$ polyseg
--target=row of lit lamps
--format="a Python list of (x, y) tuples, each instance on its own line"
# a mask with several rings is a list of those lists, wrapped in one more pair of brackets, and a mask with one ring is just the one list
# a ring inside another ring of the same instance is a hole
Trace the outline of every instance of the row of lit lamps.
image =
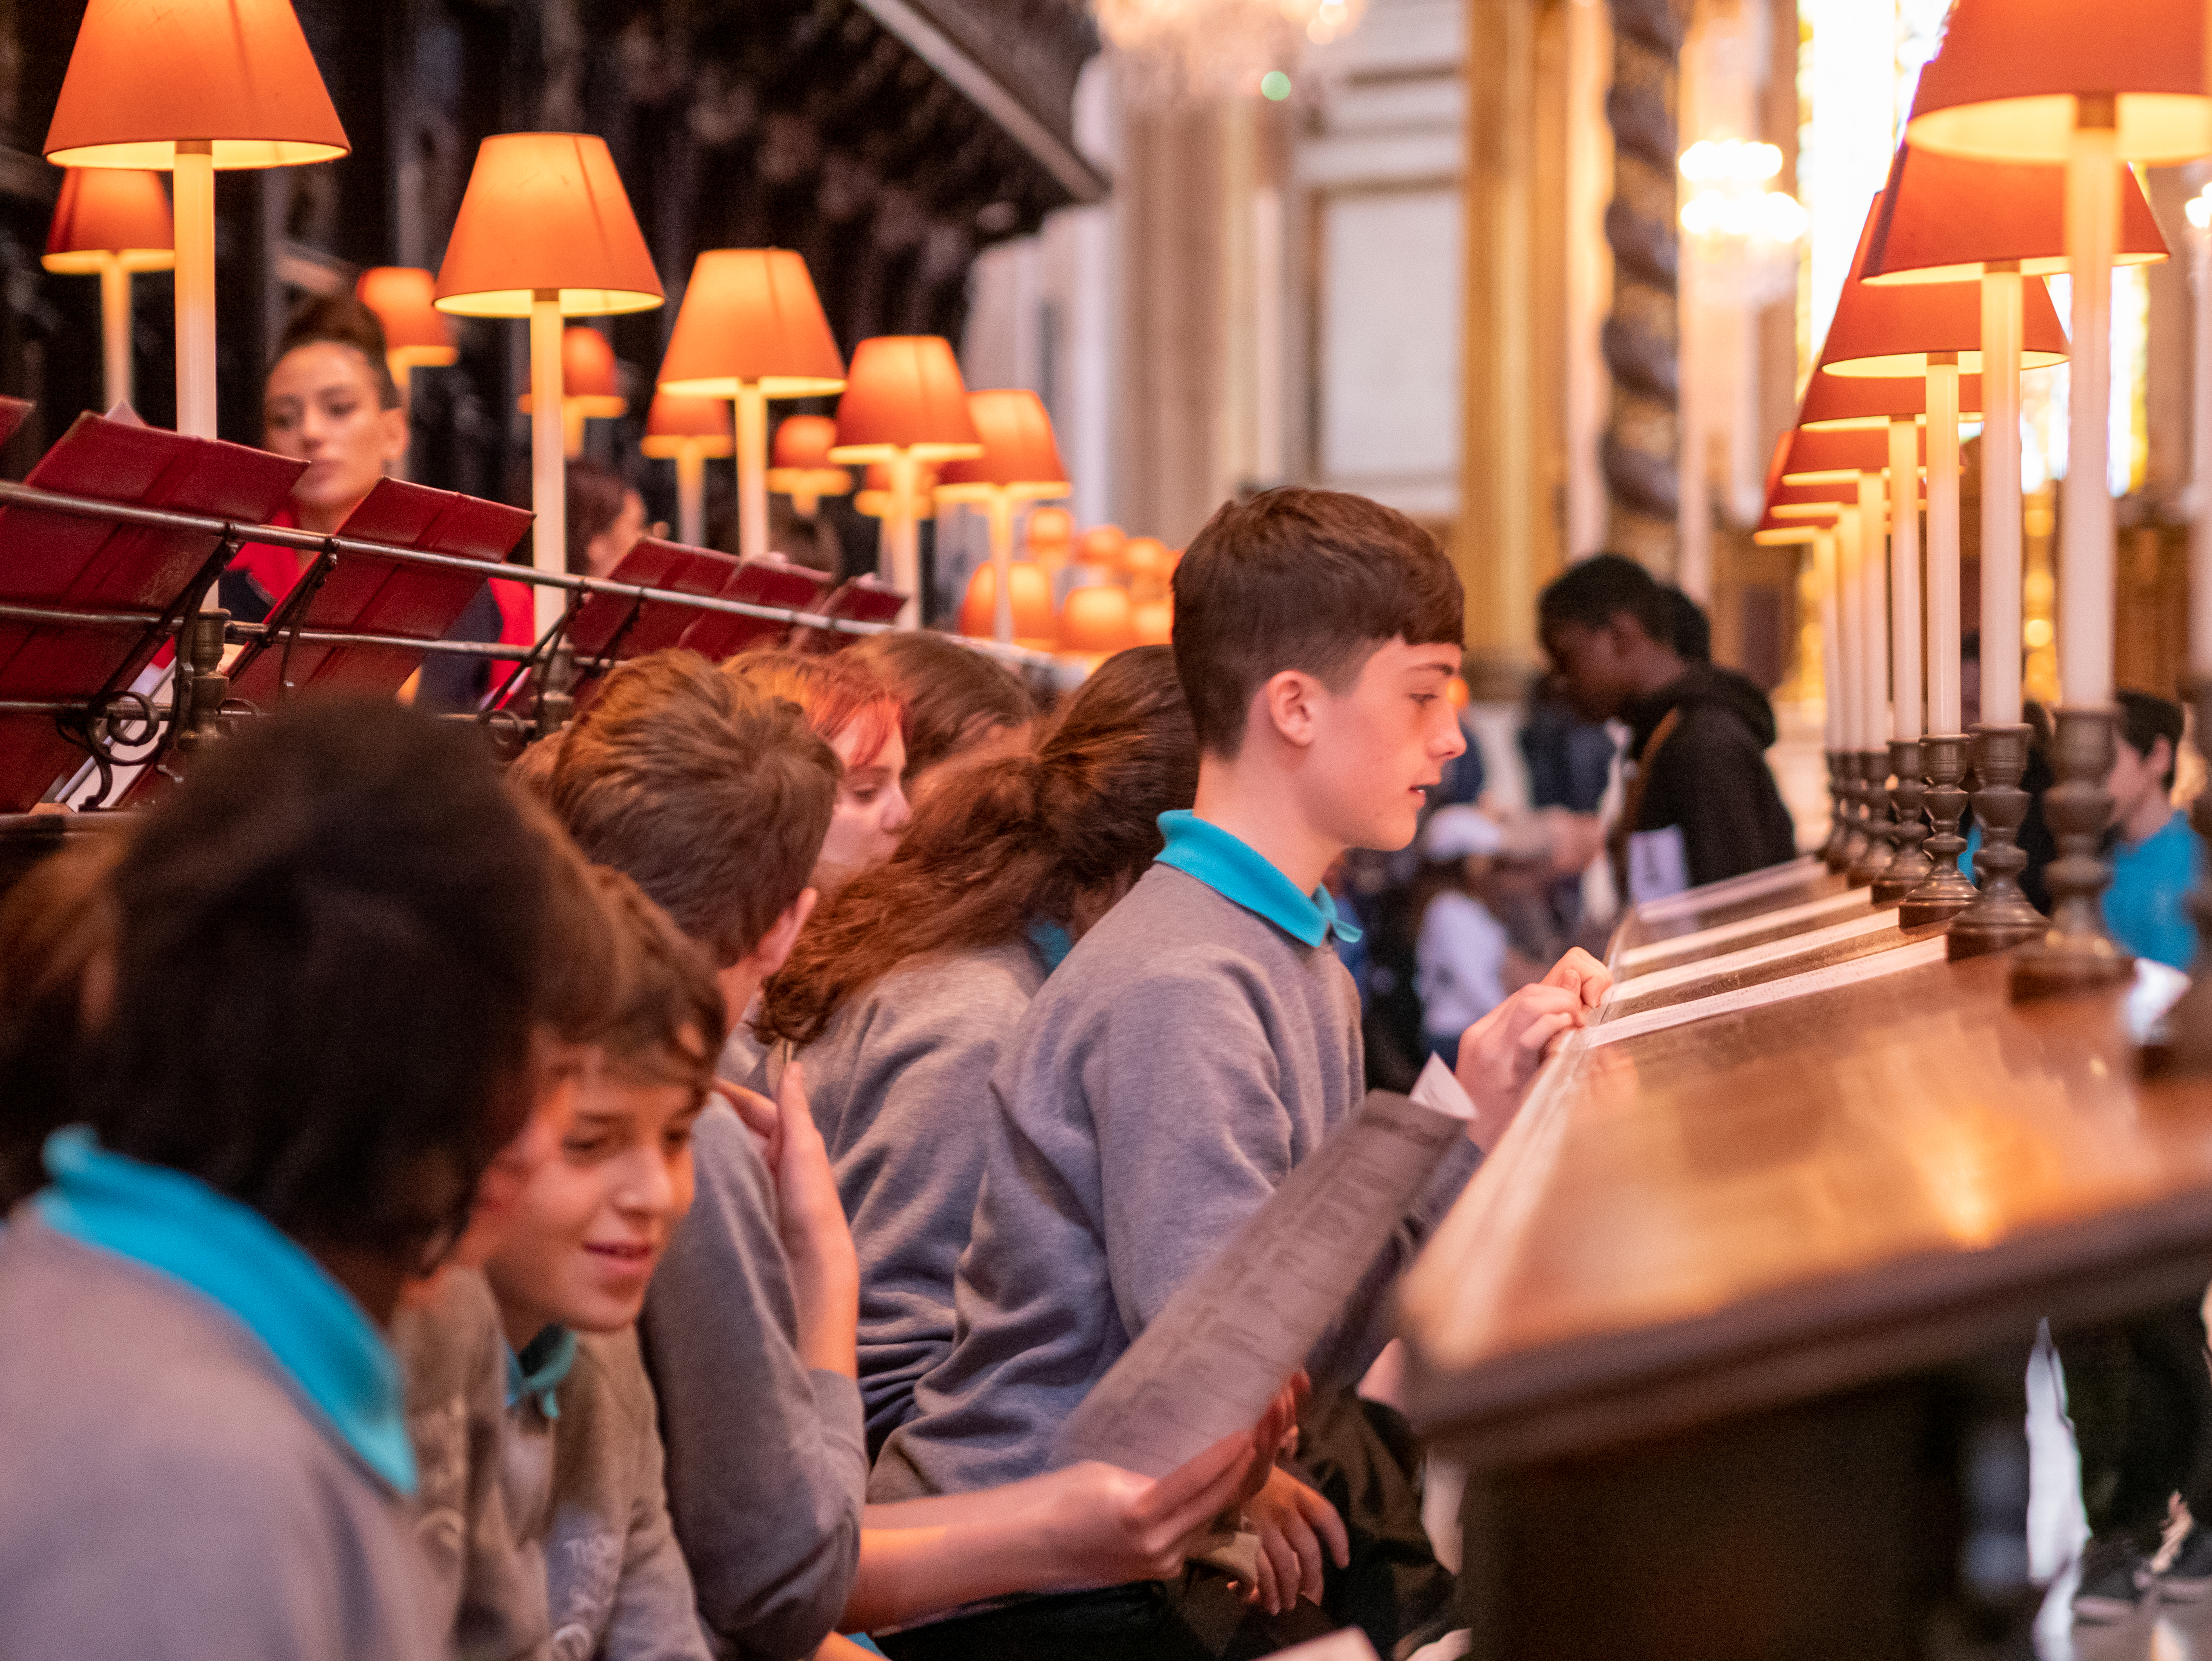
[[(129, 272), (173, 266), (176, 273), (178, 429), (190, 436), (216, 436), (213, 171), (332, 161), (350, 149), (289, 0), (187, 0), (151, 8), (136, 0), (89, 0), (43, 151), (70, 173), (50, 238), (49, 267), (101, 272), (109, 399), (129, 400)], [(768, 400), (842, 394), (826, 463), (881, 466), (884, 575), (910, 600), (902, 618), (913, 623), (925, 469), (939, 468), (936, 497), (975, 504), (990, 521), (994, 567), (1009, 567), (1017, 504), (1069, 493), (1046, 412), (1032, 392), (965, 391), (950, 344), (939, 337), (880, 337), (860, 342), (848, 371), (801, 257), (787, 250), (711, 250), (697, 258), (657, 381), (660, 392), (732, 408), (741, 555), (767, 555)], [(565, 463), (586, 413), (563, 395), (563, 351), (586, 350), (563, 319), (652, 309), (664, 292), (605, 141), (590, 134), (525, 133), (493, 136), (482, 143), (437, 277), (386, 267), (362, 293), (387, 318), (398, 368), (450, 359), (451, 341), (415, 318), (425, 282), (436, 313), (530, 319), (535, 568), (565, 571)], [(703, 455), (721, 434), (720, 419), (674, 408), (652, 439), (670, 441), (693, 505)], [(121, 170), (170, 171), (175, 183), (173, 228), (155, 179), (103, 192), (95, 176)], [(539, 587), (537, 619), (541, 633), (559, 618), (562, 591)], [(1012, 640), (1011, 581), (1000, 580), (994, 634)]]
[[(1792, 429), (1777, 447), (1759, 541), (1813, 540), (1820, 571), (1836, 827), (1825, 854), (1881, 903), (1901, 903), (1905, 926), (1947, 920), (1953, 958), (2017, 946), (2013, 988), (2021, 996), (2111, 982), (2130, 967), (2102, 927), (2104, 780), (2113, 756), (2114, 532), (2106, 465), (2112, 267), (2166, 258), (2166, 246), (2128, 164), (2173, 164), (2212, 153), (2203, 0), (2136, 0), (2118, 8), (2077, 0), (1956, 0), (1940, 52), (1922, 74), (1905, 137), (1862, 234), (1854, 264)], [(2014, 879), (2027, 859), (2014, 841), (2028, 800), (2018, 788), (2027, 751), (2021, 694), (2021, 371), (2071, 359), (2070, 427), (2061, 556), (2061, 703), (2047, 813), (2065, 857), (2051, 868), (2055, 914), (2047, 921), (2025, 901)], [(1981, 724), (1962, 732), (1960, 593), (1960, 422), (1982, 419)], [(2212, 544), (2200, 526), (2192, 576), (2192, 672), (2212, 675)], [(1969, 766), (1983, 841), (1978, 888), (1956, 867)], [(2072, 276), (2070, 345), (2040, 277)], [(1924, 589), (1920, 532), (1923, 502), (1928, 535)]]

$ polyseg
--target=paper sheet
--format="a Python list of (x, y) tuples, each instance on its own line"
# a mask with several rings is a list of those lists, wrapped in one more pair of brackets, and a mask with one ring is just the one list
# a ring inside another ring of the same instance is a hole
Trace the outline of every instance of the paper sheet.
[(1584, 1030), (1584, 1042), (1591, 1048), (1710, 1018), (1777, 1004), (1945, 961), (1948, 943), (1940, 935), (1851, 960), (1753, 986), (1626, 1015)]
[(1871, 904), (1871, 889), (1863, 888), (1843, 891), (1796, 905), (1627, 949), (1620, 953), (1617, 967), (1627, 969), (1694, 953), (1717, 944), (1802, 923), (1818, 918), (1869, 908)]
[(1056, 1442), (1055, 1465), (1096, 1458), (1153, 1476), (1165, 1475), (1224, 1437), (1252, 1428), (1276, 1392), (1332, 1325), (1445, 1155), (1466, 1133), (1473, 1106), (1448, 1068), (1432, 1056), (1410, 1097), (1371, 1091), (1354, 1115), (1294, 1171), (1212, 1262), (1182, 1286), (1063, 1425)]
[(1870, 934), (1899, 928), (1899, 913), (1892, 909), (1864, 914), (1844, 922), (1682, 964), (1616, 980), (1601, 1002), (1613, 1004), (1808, 953)]

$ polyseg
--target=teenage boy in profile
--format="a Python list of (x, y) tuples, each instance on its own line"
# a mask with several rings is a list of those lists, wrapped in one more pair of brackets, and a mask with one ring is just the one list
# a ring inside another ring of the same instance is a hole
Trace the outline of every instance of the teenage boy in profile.
[[(1352, 495), (1285, 488), (1220, 509), (1191, 545), (1175, 575), (1175, 654), (1202, 752), (1194, 810), (1162, 815), (1166, 849), (1134, 887), (1085, 938), (1036, 998), (990, 1084), (995, 1122), (969, 1247), (958, 1269), (956, 1348), (919, 1385), (915, 1415), (886, 1443), (871, 1482), (875, 1501), (966, 1492), (1044, 1469), (1062, 1422), (1188, 1277), (1203, 1267), (1361, 1100), (1364, 1087), (1358, 996), (1330, 940), (1357, 935), (1338, 915), (1322, 879), (1348, 848), (1396, 849), (1412, 842), (1426, 792), (1465, 745), (1445, 691), (1462, 654), (1462, 587), (1432, 538), (1401, 514)], [(1380, 1293), (1509, 1123), (1543, 1054), (1602, 994), (1610, 977), (1579, 951), (1467, 1031), (1456, 1074), (1474, 1106), (1468, 1146), (1448, 1160), (1340, 1323), (1309, 1360), (1316, 1390), (1357, 1378), (1379, 1348)], [(1216, 1652), (1157, 1583), (1137, 1583), (1005, 1606), (883, 1639), (893, 1656), (1193, 1656)], [(1269, 1603), (1319, 1597), (1327, 1505), (1279, 1469), (1246, 1511), (1266, 1544)]]
[(1765, 695), (1745, 675), (1697, 659), (1697, 609), (1634, 562), (1617, 554), (1598, 554), (1579, 563), (1551, 583), (1539, 599), (1541, 641), (1567, 698), (1587, 721), (1620, 720), (1629, 727), (1626, 800), (1615, 831), (1617, 870), (1632, 900), (1646, 901), (1790, 860), (1796, 854), (1794, 827), (1764, 754), (1778, 738), (1775, 720)]

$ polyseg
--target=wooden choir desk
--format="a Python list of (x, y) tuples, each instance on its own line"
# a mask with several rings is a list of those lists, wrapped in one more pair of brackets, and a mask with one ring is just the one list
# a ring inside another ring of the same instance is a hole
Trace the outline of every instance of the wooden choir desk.
[(2039, 1317), (2059, 1328), (2198, 1296), (2212, 1276), (2212, 1081), (2144, 1083), (2136, 1075), (2124, 993), (2014, 1006), (2007, 997), (2008, 956), (1946, 963), (1939, 928), (1909, 934), (1814, 863), (1802, 861), (1632, 915), (1610, 947), (1618, 991), (1540, 1076), (1522, 1115), (1407, 1279), (1402, 1311), (1412, 1415), (1436, 1447), (1468, 1464), (1462, 1593), (1482, 1658), (1788, 1658), (2021, 1654), (2033, 1601), (2020, 1548), (2026, 1477), (2021, 1382)]

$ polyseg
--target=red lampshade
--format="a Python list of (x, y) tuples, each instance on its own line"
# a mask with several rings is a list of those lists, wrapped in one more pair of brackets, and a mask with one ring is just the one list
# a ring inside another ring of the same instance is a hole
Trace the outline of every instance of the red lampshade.
[(1171, 598), (1164, 597), (1157, 599), (1138, 602), (1133, 605), (1131, 618), (1132, 643), (1137, 645), (1170, 645), (1172, 642), (1173, 605)]
[[(1856, 479), (1814, 484), (1782, 485), (1769, 493), (1766, 516), (1770, 520), (1797, 521), (1830, 517), (1837, 508), (1856, 506), (1859, 498)], [(1920, 495), (1919, 505), (1925, 505), (1924, 490)]]
[(804, 259), (793, 250), (771, 249), (713, 249), (697, 256), (658, 378), (660, 387), (680, 393), (732, 399), (742, 384), (757, 383), (769, 398), (836, 394), (846, 385), (845, 368)]
[(830, 417), (813, 415), (794, 415), (785, 417), (777, 426), (772, 449), (772, 465), (777, 468), (816, 468), (830, 466), (829, 453), (836, 439), (836, 423)]
[(1074, 534), (1073, 515), (1067, 508), (1056, 507), (1041, 507), (1032, 511), (1027, 521), (1025, 533), (1027, 544), (1033, 549), (1051, 548), (1058, 557), (1064, 557)]
[[(1924, 374), (1899, 378), (1847, 377), (1818, 373), (1808, 383), (1799, 413), (1799, 426), (1812, 430), (1883, 429), (1893, 417), (1925, 417), (1926, 384)], [(1962, 420), (1980, 418), (1982, 398), (1981, 375), (1960, 374), (1960, 414)]]
[(1133, 587), (1147, 591), (1164, 587), (1174, 563), (1166, 545), (1157, 538), (1139, 537), (1127, 539), (1120, 552), (1120, 563)]
[[(1820, 369), (1826, 374), (1850, 377), (1895, 378), (1924, 374), (1930, 353), (1954, 353), (1962, 372), (1980, 372), (1981, 319), (1979, 284), (1969, 282), (1874, 287), (1863, 281), (1872, 237), (1887, 198), (1877, 195), (1864, 223), (1851, 269), (1820, 353)], [(2044, 284), (2025, 284), (2022, 368), (2041, 368), (2064, 360), (2067, 339)]]
[[(627, 399), (621, 393), (618, 366), (609, 341), (598, 330), (574, 326), (563, 331), (562, 341), (563, 408), (588, 417), (617, 418), (628, 411)], [(532, 394), (525, 393), (518, 400), (518, 409), (527, 414), (535, 408)]]
[[(1783, 485), (1832, 484), (1855, 478), (1858, 473), (1882, 472), (1889, 465), (1888, 435), (1883, 430), (1807, 431), (1800, 429), (1790, 441), (1778, 482)], [(1926, 456), (1925, 428), (1917, 428), (1919, 459), (1924, 467)]]
[(1110, 569), (1118, 566), (1123, 548), (1128, 538), (1120, 526), (1109, 523), (1090, 527), (1082, 533), (1077, 543), (1076, 558), (1083, 563)]
[(730, 405), (726, 399), (702, 397), (689, 397), (658, 392), (649, 405), (641, 452), (651, 459), (671, 459), (688, 452), (706, 457), (721, 458), (732, 454), (733, 445)]
[(46, 270), (60, 274), (95, 274), (111, 259), (126, 272), (172, 269), (175, 263), (173, 220), (169, 202), (158, 174), (149, 170), (104, 168), (70, 168), (64, 179), (42, 263)]
[(980, 455), (983, 448), (968, 408), (966, 392), (951, 344), (940, 336), (886, 336), (863, 340), (856, 349), (837, 414), (838, 441), (830, 456), (836, 462), (884, 460), (902, 448), (926, 460), (945, 460)]
[(388, 266), (367, 269), (357, 281), (356, 296), (375, 313), (384, 327), (388, 355), (396, 363), (441, 368), (456, 362), (458, 355), (446, 317), (434, 307), (434, 279), (429, 271), (417, 268)]
[(1062, 649), (1103, 654), (1119, 651), (1134, 643), (1131, 601), (1127, 591), (1114, 584), (1099, 584), (1073, 588), (1063, 605), (1060, 622), (1060, 638)]
[(88, 0), (43, 149), (47, 160), (63, 167), (168, 170), (179, 141), (212, 141), (213, 167), (221, 170), (314, 163), (345, 155), (350, 148), (289, 0)]
[[(1869, 241), (1864, 280), (1875, 287), (1978, 278), (1987, 265), (2011, 262), (2027, 276), (2048, 276), (2069, 270), (2064, 235), (2064, 169), (2060, 167), (1991, 162), (1929, 151), (1909, 144), (1899, 148)], [(2121, 227), (2117, 264), (2144, 264), (2165, 259), (2170, 252), (2133, 171), (2125, 171), (2121, 181)]]
[[(887, 464), (873, 463), (866, 467), (862, 486), (854, 496), (854, 510), (863, 515), (876, 518), (888, 518), (892, 511), (894, 478), (891, 468)], [(936, 471), (933, 466), (918, 467), (913, 511), (917, 519), (934, 518)]]
[(1907, 137), (1915, 147), (1998, 161), (2058, 163), (2066, 161), (2080, 96), (2115, 97), (2118, 150), (2124, 161), (2154, 165), (2184, 161), (2212, 151), (2212, 108), (2204, 98), (2204, 7), (2200, 0), (1958, 0), (1950, 11), (1941, 50), (1920, 76)]
[(1050, 418), (1036, 392), (1024, 389), (974, 391), (968, 394), (969, 413), (984, 447), (981, 456), (950, 461), (940, 472), (939, 498), (953, 500), (980, 499), (1000, 489), (1025, 497), (1063, 496), (1072, 490), (1056, 447)]
[(556, 290), (563, 315), (580, 316), (647, 310), (663, 303), (661, 286), (605, 141), (592, 134), (514, 133), (489, 137), (480, 147), (436, 283), (437, 309), (466, 316), (527, 317), (536, 291)]
[[(1017, 642), (1049, 651), (1057, 643), (1058, 628), (1053, 612), (1049, 577), (1034, 563), (1018, 559), (1010, 563), (1009, 588), (1012, 601), (1013, 627)], [(996, 571), (994, 563), (986, 561), (976, 568), (963, 597), (959, 615), (959, 632), (972, 637), (989, 638), (995, 633)]]

